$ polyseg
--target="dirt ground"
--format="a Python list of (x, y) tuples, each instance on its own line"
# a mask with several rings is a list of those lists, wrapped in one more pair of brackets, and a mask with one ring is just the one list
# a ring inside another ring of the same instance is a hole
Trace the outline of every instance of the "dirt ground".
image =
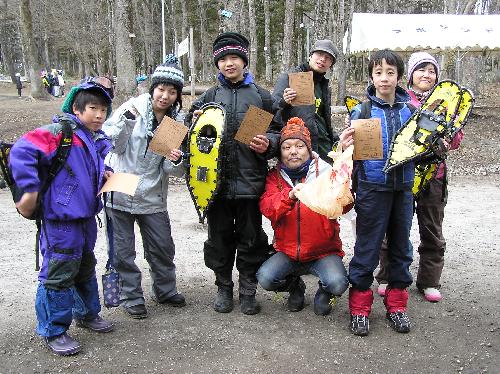
[[(376, 296), (371, 317), (371, 331), (368, 337), (354, 337), (348, 330), (349, 317), (346, 294), (341, 298), (329, 316), (319, 317), (313, 313), (312, 303), (317, 284), (315, 277), (306, 276), (306, 308), (298, 313), (287, 313), (284, 300), (259, 288), (257, 297), (263, 308), (260, 314), (251, 317), (241, 314), (238, 307), (230, 314), (217, 314), (211, 306), (216, 289), (213, 276), (203, 263), (203, 242), (206, 237), (206, 226), (199, 223), (187, 189), (182, 183), (172, 184), (169, 194), (169, 210), (176, 250), (178, 288), (186, 297), (188, 305), (179, 309), (156, 304), (149, 297), (150, 278), (142, 254), (141, 241), (137, 238), (138, 264), (142, 270), (149, 317), (144, 320), (132, 320), (119, 308), (103, 310), (102, 315), (116, 323), (113, 333), (99, 335), (71, 326), (70, 333), (83, 344), (82, 353), (73, 357), (58, 357), (50, 353), (35, 332), (34, 298), (38, 277), (34, 269), (34, 224), (17, 215), (7, 190), (0, 190), (0, 312), (0, 373), (154, 373), (177, 372), (210, 373), (215, 372), (386, 373), (498, 373), (500, 365), (500, 231), (497, 218), (500, 214), (500, 135), (498, 87), (491, 86), (477, 101), (479, 109), (471, 119), (461, 148), (450, 157), (449, 201), (446, 209), (444, 231), (447, 242), (446, 263), (442, 279), (444, 300), (436, 304), (427, 303), (414, 287), (410, 287), (409, 313), (413, 325), (410, 334), (397, 334), (386, 324), (382, 299)], [(61, 105), (62, 99), (40, 102), (16, 97), (13, 86), (3, 85), (0, 89), (0, 140), (14, 140), (28, 129), (49, 121)], [(344, 262), (347, 266), (352, 254), (353, 240), (349, 222), (341, 218), (341, 231), (346, 253)], [(98, 279), (105, 270), (106, 249), (101, 229), (96, 247)], [(411, 239), (415, 249), (418, 245), (418, 230), (414, 220)], [(419, 257), (416, 251), (411, 273), (415, 275)], [(266, 232), (271, 233), (269, 223), (265, 222)]]

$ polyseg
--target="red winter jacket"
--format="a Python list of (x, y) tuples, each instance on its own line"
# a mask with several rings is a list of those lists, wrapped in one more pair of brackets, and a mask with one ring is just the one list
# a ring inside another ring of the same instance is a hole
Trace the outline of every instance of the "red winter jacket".
[[(274, 246), (276, 250), (284, 253), (295, 261), (305, 262), (315, 260), (331, 254), (336, 254), (343, 258), (342, 242), (339, 236), (340, 228), (337, 220), (328, 218), (311, 210), (299, 201), (290, 199), (288, 194), (292, 188), (292, 182), (282, 170), (280, 175), (277, 169), (273, 169), (267, 176), (265, 190), (260, 199), (260, 209), (263, 215), (269, 219), (274, 230)], [(319, 172), (326, 171), (331, 166), (319, 158), (319, 164), (312, 162), (304, 183), (308, 183), (316, 178), (316, 167), (318, 166)], [(350, 207), (346, 207), (343, 211), (348, 211)]]

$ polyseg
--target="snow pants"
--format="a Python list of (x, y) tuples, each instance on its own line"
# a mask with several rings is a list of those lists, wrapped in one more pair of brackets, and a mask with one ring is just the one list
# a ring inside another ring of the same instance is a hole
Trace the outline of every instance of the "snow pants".
[(95, 270), (96, 261), (93, 250), (95, 246), (97, 234), (97, 225), (94, 217), (91, 218), (71, 221), (55, 221), (47, 220), (43, 222), (40, 239), (40, 250), (43, 257), (43, 261), (39, 275), (39, 284), (36, 295), (35, 308), (38, 322), (36, 330), (39, 335), (46, 337), (58, 336), (66, 331), (71, 324), (73, 318), (82, 319), (91, 319), (96, 318), (101, 309)]

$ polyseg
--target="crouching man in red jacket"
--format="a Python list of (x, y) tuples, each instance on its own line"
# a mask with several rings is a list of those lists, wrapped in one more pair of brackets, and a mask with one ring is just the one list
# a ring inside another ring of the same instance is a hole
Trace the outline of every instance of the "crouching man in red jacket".
[[(310, 133), (301, 118), (293, 117), (281, 131), (280, 144), (280, 162), (267, 176), (265, 190), (260, 200), (261, 213), (270, 220), (274, 231), (274, 247), (277, 252), (264, 263), (257, 272), (258, 281), (264, 289), (289, 293), (287, 309), (292, 312), (301, 311), (304, 306), (305, 285), (300, 276), (311, 273), (319, 278), (319, 286), (314, 299), (314, 312), (318, 315), (328, 315), (332, 308), (332, 299), (342, 295), (349, 285), (347, 273), (342, 261), (344, 254), (341, 240), (339, 236), (340, 227), (336, 219), (329, 219), (325, 216), (312, 211), (298, 200), (295, 193), (299, 187), (297, 183), (310, 183), (322, 173), (331, 170), (331, 166), (321, 159), (312, 150)], [(344, 209), (350, 210), (350, 205)]]

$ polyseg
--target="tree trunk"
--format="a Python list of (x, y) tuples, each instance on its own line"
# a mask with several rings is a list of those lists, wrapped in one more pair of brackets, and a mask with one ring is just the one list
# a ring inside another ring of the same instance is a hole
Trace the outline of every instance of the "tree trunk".
[(293, 36), (294, 18), (295, 4), (295, 0), (286, 0), (285, 11), (284, 29), (282, 47), (282, 65), (281, 69), (283, 73), (290, 68), (292, 56), (291, 53), (293, 46)]
[(264, 8), (265, 35), (265, 45), (264, 49), (265, 61), (265, 73), (266, 81), (270, 83), (272, 82), (272, 67), (273, 69), (271, 57), (270, 36), (270, 17), (269, 0), (263, 0)]
[(203, 4), (206, 3), (202, 0), (198, 0), (199, 5), (200, 25), (200, 33), (201, 55), (199, 58), (202, 64), (201, 68), (200, 81), (207, 81), (209, 75), (211, 62), (212, 60), (209, 49), (209, 44), (205, 42), (207, 34), (206, 22), (207, 24), (206, 15), (206, 5)]
[(116, 0), (115, 14), (116, 18), (115, 26), (116, 44), (117, 76), (117, 102), (124, 101), (134, 95), (136, 87), (135, 70), (135, 65), (133, 57), (133, 50), (130, 35), (131, 31), (130, 18), (131, 17), (130, 0)]
[(31, 96), (34, 98), (47, 98), (48, 96), (47, 92), (44, 88), (39, 74), (41, 67), (33, 37), (33, 26), (32, 15), (30, 5), (30, 0), (20, 0), (20, 19), (21, 31), (24, 48), (26, 63), (29, 65), (28, 70), (31, 83)]
[(249, 67), (251, 73), (255, 78), (257, 75), (258, 51), (257, 35), (257, 31), (255, 13), (255, 5), (254, 0), (248, 0), (248, 8), (249, 28), (250, 44)]
[[(352, 25), (352, 21), (354, 9), (354, 1), (349, 1), (349, 13), (346, 22), (348, 23), (344, 25), (342, 20), (342, 28), (339, 28), (338, 33), (339, 58), (338, 74), (337, 91), (337, 96), (336, 105), (342, 105), (343, 98), (346, 96), (346, 84), (348, 71), (350, 70), (349, 61), (348, 57), (350, 53), (350, 48)], [(343, 52), (343, 36), (346, 29), (348, 32), (347, 46), (345, 54)], [(345, 8), (342, 11), (342, 19), (345, 20)], [(341, 0), (342, 8), (344, 8), (345, 0)], [(340, 9), (341, 5), (339, 2), (339, 17), (341, 14)]]

